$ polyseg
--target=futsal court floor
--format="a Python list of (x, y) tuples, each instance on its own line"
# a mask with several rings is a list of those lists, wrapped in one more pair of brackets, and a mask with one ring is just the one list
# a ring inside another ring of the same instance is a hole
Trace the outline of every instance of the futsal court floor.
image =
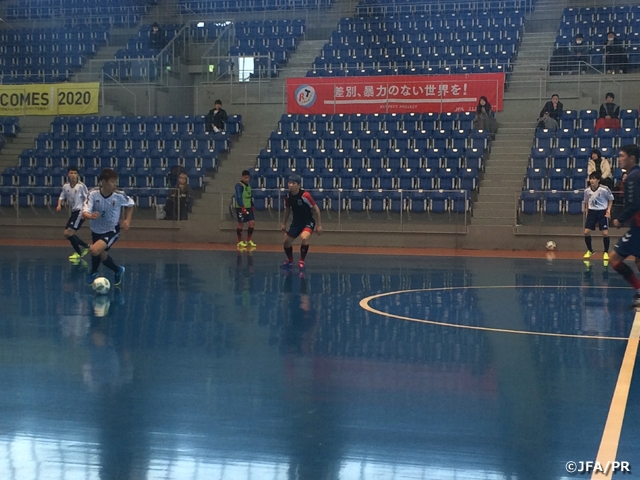
[(637, 352), (640, 322), (628, 308), (633, 292), (617, 274), (595, 259), (588, 270), (580, 259), (412, 256), (323, 253), (311, 246), (305, 272), (281, 270), (283, 252), (192, 250), (180, 245), (176, 250), (127, 248), (124, 241), (113, 249), (113, 258), (127, 268), (122, 286), (98, 297), (85, 284), (86, 270), (67, 261), (71, 247), (0, 247), (0, 480), (219, 480), (362, 480), (366, 479), (547, 480), (582, 478), (611, 478), (611, 474), (571, 473), (566, 470), (591, 468), (578, 462), (629, 462), (630, 473), (616, 473), (613, 478), (640, 478), (640, 391)]

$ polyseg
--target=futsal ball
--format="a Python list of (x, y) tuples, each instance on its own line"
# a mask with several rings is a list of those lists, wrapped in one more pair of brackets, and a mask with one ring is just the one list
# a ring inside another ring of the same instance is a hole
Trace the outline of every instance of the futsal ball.
[(92, 285), (94, 291), (99, 294), (103, 295), (108, 293), (110, 289), (110, 284), (109, 280), (103, 277), (100, 277), (95, 279)]
[(553, 241), (548, 241), (546, 244), (546, 249), (550, 251), (552, 251), (556, 250), (556, 243)]

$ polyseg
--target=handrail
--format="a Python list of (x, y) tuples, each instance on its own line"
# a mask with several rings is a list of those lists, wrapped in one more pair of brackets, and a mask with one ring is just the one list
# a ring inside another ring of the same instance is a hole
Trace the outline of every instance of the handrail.
[(104, 99), (104, 94), (105, 96), (104, 90), (105, 86), (104, 77), (107, 77), (117, 84), (133, 96), (133, 104), (134, 116), (137, 116), (137, 99), (135, 93), (126, 87), (121, 83), (110, 75), (106, 73), (102, 72), (103, 79), (102, 80), (102, 92), (103, 108), (105, 104)]

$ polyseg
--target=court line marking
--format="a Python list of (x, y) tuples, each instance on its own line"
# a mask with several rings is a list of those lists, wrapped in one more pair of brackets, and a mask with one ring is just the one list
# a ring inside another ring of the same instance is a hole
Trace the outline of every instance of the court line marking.
[(629, 337), (622, 337), (591, 335), (568, 334), (506, 329), (488, 327), (465, 325), (429, 320), (413, 318), (381, 311), (375, 309), (369, 305), (370, 301), (383, 297), (408, 293), (435, 291), (446, 291), (468, 289), (509, 289), (526, 287), (533, 288), (588, 288), (611, 289), (620, 289), (629, 290), (629, 287), (621, 287), (599, 286), (595, 287), (575, 286), (538, 286), (534, 285), (530, 286), (522, 285), (524, 286), (469, 286), (403, 290), (378, 294), (363, 298), (359, 303), (360, 307), (369, 312), (379, 315), (406, 321), (441, 326), (480, 331), (550, 337), (571, 338), (602, 340), (629, 341)]
[[(640, 312), (636, 312), (623, 359), (602, 437), (596, 459), (604, 468), (608, 461), (611, 466), (616, 459), (626, 407), (640, 340)], [(612, 468), (610, 466), (605, 475), (599, 471), (593, 473), (591, 479), (611, 479), (613, 474)]]

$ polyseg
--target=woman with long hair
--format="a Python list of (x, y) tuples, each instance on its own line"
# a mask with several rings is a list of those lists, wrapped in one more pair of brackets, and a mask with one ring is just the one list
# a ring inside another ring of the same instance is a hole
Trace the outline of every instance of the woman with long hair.
[(476, 115), (473, 121), (473, 129), (478, 130), (482, 130), (488, 133), (493, 137), (497, 131), (497, 122), (492, 115), (492, 107), (486, 96), (481, 96), (476, 107)]

